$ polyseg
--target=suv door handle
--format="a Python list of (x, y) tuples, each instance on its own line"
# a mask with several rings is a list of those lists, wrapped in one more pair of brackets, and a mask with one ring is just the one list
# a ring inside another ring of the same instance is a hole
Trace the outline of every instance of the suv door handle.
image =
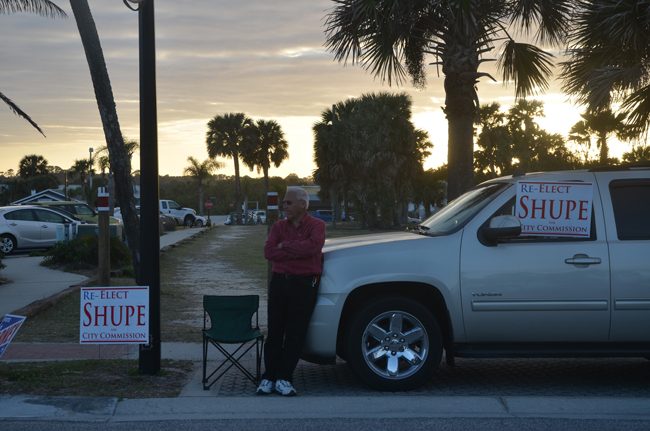
[(601, 264), (601, 258), (595, 257), (591, 257), (585, 254), (577, 254), (570, 258), (565, 259), (565, 263), (568, 264), (584, 267), (595, 264)]

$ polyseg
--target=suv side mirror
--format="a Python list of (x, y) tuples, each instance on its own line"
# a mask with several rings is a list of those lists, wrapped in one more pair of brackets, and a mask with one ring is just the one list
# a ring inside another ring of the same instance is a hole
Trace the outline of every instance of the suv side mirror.
[(502, 216), (497, 216), (490, 219), (488, 225), (481, 228), (481, 232), (482, 236), (489, 245), (496, 245), (499, 239), (515, 238), (521, 234), (521, 222), (517, 217), (510, 215), (500, 215)]

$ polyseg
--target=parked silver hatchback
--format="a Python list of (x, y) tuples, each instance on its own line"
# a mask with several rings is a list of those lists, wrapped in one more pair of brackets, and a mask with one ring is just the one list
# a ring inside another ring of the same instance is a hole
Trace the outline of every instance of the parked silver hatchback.
[(316, 362), (333, 362), (337, 356), (347, 361), (354, 373), (369, 386), (384, 390), (406, 390), (430, 381), (444, 354), (451, 365), (456, 357), (516, 357), (633, 356), (650, 358), (650, 168), (615, 168), (609, 169), (540, 173), (490, 180), (463, 194), (412, 231), (341, 238), (327, 241), (324, 250), (324, 269), (317, 302), (309, 329), (304, 358)]
[(39, 206), (14, 206), (0, 207), (0, 253), (9, 254), (17, 250), (25, 249), (48, 248), (60, 241), (68, 240), (76, 237), (77, 232), (80, 221), (61, 212)]

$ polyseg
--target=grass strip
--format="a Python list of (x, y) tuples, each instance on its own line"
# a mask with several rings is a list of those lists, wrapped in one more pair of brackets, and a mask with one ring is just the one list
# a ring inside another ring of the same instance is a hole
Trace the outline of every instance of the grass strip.
[(56, 396), (102, 396), (124, 398), (158, 398), (177, 397), (193, 371), (193, 363), (189, 361), (162, 360), (160, 373), (152, 376), (138, 374), (138, 360), (80, 360), (78, 361), (32, 362), (0, 363), (0, 394), (22, 394)]

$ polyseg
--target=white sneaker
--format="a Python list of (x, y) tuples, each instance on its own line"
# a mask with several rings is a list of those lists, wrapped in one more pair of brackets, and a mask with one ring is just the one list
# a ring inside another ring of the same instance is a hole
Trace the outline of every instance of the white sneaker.
[(262, 379), (257, 389), (256, 394), (259, 395), (267, 395), (272, 393), (274, 386), (274, 382), (267, 379)]
[(275, 391), (281, 395), (286, 396), (294, 396), (298, 394), (290, 382), (285, 380), (278, 380), (275, 384)]

